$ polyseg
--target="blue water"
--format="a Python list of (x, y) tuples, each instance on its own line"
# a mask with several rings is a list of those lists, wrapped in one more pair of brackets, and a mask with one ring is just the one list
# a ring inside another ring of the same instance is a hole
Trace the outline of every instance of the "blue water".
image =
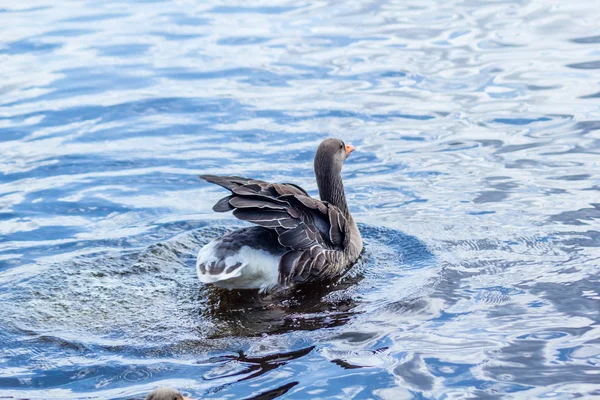
[[(394, 4), (376, 1), (267, 2), (103, 1), (70, 2), (36, 1), (2, 2), (0, 15), (0, 398), (38, 399), (140, 399), (160, 384), (176, 387), (195, 399), (285, 398), (308, 399), (591, 398), (600, 394), (600, 8), (592, 1), (407, 1)], [(343, 168), (350, 205), (365, 239), (365, 256), (340, 281), (328, 286), (300, 291), (288, 299), (226, 292), (200, 285), (194, 274), (194, 258), (201, 245), (241, 224), (232, 217), (214, 214), (210, 208), (225, 192), (197, 179), (199, 173), (231, 174), (298, 183), (316, 195), (311, 159), (318, 142), (333, 135), (357, 146)]]

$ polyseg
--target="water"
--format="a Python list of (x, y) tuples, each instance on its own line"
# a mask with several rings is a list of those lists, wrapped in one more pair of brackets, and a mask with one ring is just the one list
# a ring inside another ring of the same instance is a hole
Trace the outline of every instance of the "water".
[[(55, 2), (40, 0), (1, 4), (0, 20), (0, 397), (35, 399), (141, 399), (158, 385), (175, 386), (194, 398), (341, 398), (345, 399), (560, 398), (600, 396), (600, 196), (600, 8), (591, 1), (553, 3), (541, 1), (383, 2), (264, 2), (250, 6), (243, 2)], [(365, 238), (365, 255), (339, 282), (283, 298), (230, 293), (202, 286), (195, 277), (194, 258), (202, 244), (242, 224), (210, 209), (225, 192), (196, 179), (199, 173), (225, 173), (299, 184), (316, 194), (311, 162), (317, 144), (327, 136), (338, 136), (358, 147), (343, 168), (349, 202)]]

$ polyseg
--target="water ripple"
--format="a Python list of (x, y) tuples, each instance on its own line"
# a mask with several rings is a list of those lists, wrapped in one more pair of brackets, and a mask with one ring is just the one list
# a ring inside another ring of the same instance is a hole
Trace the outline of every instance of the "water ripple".
[[(597, 25), (600, 10), (587, 0), (558, 5), (536, 0), (493, 3), (475, 0), (444, 2), (268, 2), (257, 5), (155, 1), (59, 3), (38, 0), (4, 5), (0, 10), (0, 258), (0, 396), (26, 398), (141, 398), (158, 385), (176, 386), (194, 398), (414, 398), (599, 397), (600, 354), (598, 350), (600, 229), (598, 155), (600, 151), (599, 63)], [(316, 145), (327, 136), (340, 136), (358, 147), (344, 167), (345, 186), (354, 215), (361, 224), (367, 247), (362, 261), (342, 280), (327, 288), (308, 288), (285, 300), (202, 288), (194, 277), (193, 258), (200, 246), (235, 225), (217, 220), (210, 207), (223, 193), (198, 181), (199, 173), (225, 173), (298, 183), (316, 195), (311, 161)]]

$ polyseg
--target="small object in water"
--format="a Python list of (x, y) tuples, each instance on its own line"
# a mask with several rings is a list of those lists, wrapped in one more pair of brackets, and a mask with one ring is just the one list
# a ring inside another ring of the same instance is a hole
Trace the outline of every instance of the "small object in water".
[(160, 387), (149, 394), (146, 398), (146, 400), (190, 400), (182, 395), (180, 392), (175, 389), (167, 387)]
[(302, 282), (316, 281), (338, 276), (358, 259), (363, 247), (362, 238), (348, 207), (341, 176), (342, 165), (354, 148), (338, 139), (325, 139), (318, 148), (314, 160), (314, 170), (321, 200), (310, 197), (305, 190), (294, 184), (288, 183), (279, 184), (235, 176), (201, 175), (202, 179), (230, 190), (232, 194), (218, 201), (212, 210), (219, 212), (233, 211), (233, 215), (242, 220), (251, 222), (259, 226), (238, 229), (208, 243), (199, 252), (196, 265), (200, 281), (229, 289), (256, 289), (268, 291), (276, 287), (289, 287)]

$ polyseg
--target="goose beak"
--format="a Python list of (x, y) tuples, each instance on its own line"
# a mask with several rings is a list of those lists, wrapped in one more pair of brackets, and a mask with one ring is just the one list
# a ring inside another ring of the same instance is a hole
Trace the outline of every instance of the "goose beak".
[(355, 150), (355, 147), (353, 145), (349, 144), (347, 144), (346, 147), (346, 156), (347, 158), (350, 154), (351, 153)]

